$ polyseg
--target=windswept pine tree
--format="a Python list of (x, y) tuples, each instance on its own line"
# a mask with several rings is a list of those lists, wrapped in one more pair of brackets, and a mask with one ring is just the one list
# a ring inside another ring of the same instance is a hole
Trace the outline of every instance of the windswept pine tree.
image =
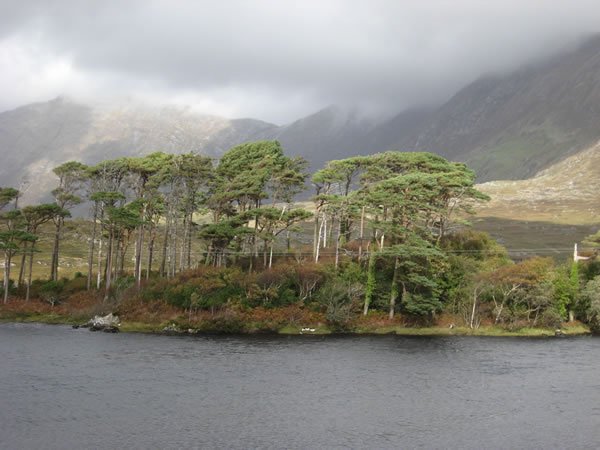
[(56, 204), (59, 208), (56, 215), (52, 219), (55, 226), (54, 242), (52, 256), (50, 277), (54, 281), (58, 281), (59, 251), (61, 233), (65, 218), (70, 216), (70, 213), (66, 214), (69, 210), (83, 201), (79, 195), (87, 176), (87, 166), (81, 163), (74, 161), (70, 161), (55, 168), (53, 171), (59, 180), (58, 187), (51, 192), (53, 196)]

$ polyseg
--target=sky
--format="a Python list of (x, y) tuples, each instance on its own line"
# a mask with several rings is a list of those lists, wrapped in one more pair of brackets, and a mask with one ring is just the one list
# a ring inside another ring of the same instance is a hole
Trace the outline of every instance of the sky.
[(506, 72), (569, 48), (591, 33), (600, 31), (600, 3), (596, 0), (307, 0), (96, 0), (0, 0), (0, 112), (33, 102), (46, 101), (61, 95), (84, 101), (107, 102), (135, 100), (147, 103), (186, 105), (199, 112), (230, 117), (251, 117), (283, 124), (333, 104), (357, 109), (368, 114), (391, 114), (413, 106), (440, 104), (463, 86), (484, 74)]

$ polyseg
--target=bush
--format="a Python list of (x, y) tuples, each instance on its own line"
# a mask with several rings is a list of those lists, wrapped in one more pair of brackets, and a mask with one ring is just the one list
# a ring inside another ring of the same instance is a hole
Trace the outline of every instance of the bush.
[(169, 304), (182, 309), (187, 308), (194, 309), (209, 309), (214, 313), (215, 308), (222, 306), (232, 299), (238, 299), (242, 297), (244, 292), (240, 282), (240, 273), (236, 269), (224, 268), (217, 268), (209, 266), (202, 266), (197, 269), (185, 272), (170, 280), (160, 279), (151, 280), (143, 289), (139, 297), (148, 302), (159, 300), (164, 300)]
[(362, 285), (358, 283), (349, 283), (338, 280), (333, 280), (326, 283), (318, 292), (318, 301), (325, 309), (326, 320), (335, 328), (345, 327), (351, 319), (354, 310), (359, 308), (359, 301), (364, 291)]
[(52, 307), (61, 302), (64, 296), (63, 292), (65, 285), (64, 279), (59, 281), (47, 281), (40, 287), (39, 292), (40, 297), (45, 301), (51, 304)]
[(314, 263), (308, 264), (298, 264), (293, 267), (291, 280), (294, 285), (295, 292), (299, 300), (305, 302), (310, 302), (323, 283), (326, 278), (326, 272), (322, 265)]
[[(14, 280), (10, 279), (9, 280), (9, 294), (12, 293), (14, 293), (16, 289)], [(0, 283), (0, 296), (3, 296), (4, 294), (4, 284), (2, 283)]]
[(203, 322), (202, 322), (199, 329), (204, 332), (227, 333), (241, 333), (245, 331), (246, 324), (242, 317), (236, 313), (226, 312)]
[(538, 320), (539, 324), (544, 327), (555, 328), (559, 328), (563, 322), (563, 318), (561, 313), (557, 309), (553, 308), (548, 308), (542, 312)]
[(439, 298), (433, 295), (425, 295), (418, 293), (414, 293), (406, 292), (402, 298), (402, 307), (405, 312), (413, 316), (418, 317), (426, 321), (428, 321), (432, 319), (434, 315), (442, 310), (442, 304), (439, 299)]
[(297, 301), (298, 297), (290, 275), (293, 275), (293, 269), (286, 265), (282, 265), (248, 276), (246, 284), (246, 304), (251, 307), (263, 306), (269, 308), (286, 306)]
[(593, 331), (597, 333), (600, 332), (600, 276), (596, 276), (594, 279), (588, 282), (583, 290), (580, 298), (579, 309), (583, 312), (585, 320)]

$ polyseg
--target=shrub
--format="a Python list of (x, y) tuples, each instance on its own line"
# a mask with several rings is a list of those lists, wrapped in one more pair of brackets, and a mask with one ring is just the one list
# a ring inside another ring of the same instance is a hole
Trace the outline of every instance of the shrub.
[(338, 280), (332, 280), (324, 284), (318, 293), (318, 302), (324, 307), (325, 311), (326, 320), (336, 328), (345, 327), (352, 317), (353, 310), (359, 308), (359, 301), (364, 291), (363, 286), (358, 283), (349, 283)]
[(442, 304), (437, 296), (418, 293), (414, 293), (406, 292), (402, 298), (402, 307), (405, 312), (413, 316), (421, 318), (423, 320), (427, 321), (431, 320), (436, 313), (440, 312), (442, 308)]
[[(9, 280), (9, 293), (14, 293), (16, 288), (15, 289), (15, 284), (14, 280), (10, 279)], [(0, 296), (3, 296), (4, 294), (4, 287), (3, 283), (0, 283)]]
[(552, 328), (558, 328), (562, 324), (563, 320), (562, 314), (558, 310), (554, 308), (548, 308), (542, 312), (540, 316), (538, 321), (541, 326)]
[(600, 332), (600, 276), (596, 276), (595, 278), (587, 283), (581, 294), (579, 308), (583, 312), (586, 321), (594, 332)]
[(291, 279), (294, 286), (297, 297), (300, 301), (306, 302), (310, 302), (315, 294), (321, 286), (326, 278), (327, 274), (323, 266), (315, 263), (308, 264), (296, 264), (291, 271), (292, 275)]
[(40, 297), (45, 301), (51, 304), (51, 306), (54, 306), (62, 301), (64, 295), (63, 293), (65, 284), (64, 279), (60, 281), (47, 281), (40, 287), (39, 292)]
[(261, 306), (266, 307), (280, 307), (288, 305), (296, 301), (297, 297), (293, 282), (290, 277), (293, 273), (291, 268), (286, 265), (274, 267), (268, 270), (249, 276), (246, 283), (246, 305), (253, 307)]

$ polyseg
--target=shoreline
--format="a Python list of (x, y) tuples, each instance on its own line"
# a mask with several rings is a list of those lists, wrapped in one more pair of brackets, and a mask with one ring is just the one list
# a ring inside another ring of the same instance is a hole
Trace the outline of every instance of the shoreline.
[[(593, 336), (593, 334), (588, 327), (580, 323), (568, 324), (560, 328), (561, 334), (557, 335), (555, 329), (543, 328), (523, 328), (511, 330), (493, 326), (482, 326), (476, 329), (471, 329), (467, 327), (456, 327), (452, 328), (439, 326), (419, 327), (410, 327), (399, 325), (394, 325), (370, 328), (359, 328), (348, 330), (336, 330), (324, 325), (315, 325), (310, 331), (302, 330), (306, 327), (289, 324), (276, 330), (271, 329), (231, 330), (173, 327), (174, 323), (151, 323), (122, 320), (118, 331), (126, 333), (141, 333), (172, 336), (217, 335), (228, 335), (251, 336), (262, 335), (285, 336), (377, 336), (438, 337), (461, 336), (484, 337), (511, 337), (534, 338)], [(79, 325), (83, 322), (78, 318), (64, 316), (57, 314), (0, 314), (0, 323), (37, 323), (51, 325)]]

